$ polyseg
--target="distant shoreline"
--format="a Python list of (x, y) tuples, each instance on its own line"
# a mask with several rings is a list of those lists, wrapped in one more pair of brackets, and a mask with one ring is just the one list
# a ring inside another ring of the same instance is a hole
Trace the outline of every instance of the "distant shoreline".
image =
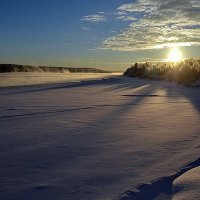
[(49, 72), (66, 73), (64, 72), (73, 73), (112, 73), (112, 71), (103, 70), (94, 68), (85, 68), (67, 67), (57, 67), (39, 66), (23, 65), (13, 64), (0, 64), (0, 73), (15, 72)]

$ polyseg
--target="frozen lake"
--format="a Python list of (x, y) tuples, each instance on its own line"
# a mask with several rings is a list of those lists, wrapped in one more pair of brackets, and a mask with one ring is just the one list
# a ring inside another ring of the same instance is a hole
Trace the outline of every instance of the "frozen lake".
[(199, 158), (200, 142), (200, 88), (187, 88), (167, 82), (121, 77), (114, 77), (106, 79), (72, 83), (61, 83), (41, 85), (0, 88), (0, 182), (0, 199), (5, 200), (98, 200), (124, 199), (122, 193), (130, 200), (170, 200), (171, 196), (168, 190), (173, 179), (180, 170), (190, 163), (192, 167), (199, 165), (199, 161), (193, 162)]

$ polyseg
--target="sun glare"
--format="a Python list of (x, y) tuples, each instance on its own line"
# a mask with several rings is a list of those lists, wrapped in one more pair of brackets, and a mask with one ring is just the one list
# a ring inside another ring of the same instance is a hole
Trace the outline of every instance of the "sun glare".
[(169, 52), (168, 59), (166, 59), (170, 62), (178, 62), (182, 60), (182, 54), (180, 50), (176, 47), (175, 47)]

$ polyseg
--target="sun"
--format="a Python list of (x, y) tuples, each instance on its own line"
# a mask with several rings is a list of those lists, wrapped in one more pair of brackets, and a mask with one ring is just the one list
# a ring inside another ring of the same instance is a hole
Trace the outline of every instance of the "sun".
[(170, 62), (178, 62), (182, 60), (182, 54), (180, 50), (176, 47), (175, 47), (172, 49), (171, 50), (169, 53), (167, 61), (168, 60)]

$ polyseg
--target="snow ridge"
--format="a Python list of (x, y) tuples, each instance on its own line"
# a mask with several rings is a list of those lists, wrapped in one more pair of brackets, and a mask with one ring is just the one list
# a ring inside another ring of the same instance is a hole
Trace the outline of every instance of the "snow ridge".
[(153, 181), (149, 183), (147, 183), (141, 184), (136, 187), (132, 189), (127, 191), (115, 199), (116, 200), (151, 200), (155, 199), (158, 195), (163, 194), (172, 195), (173, 191), (172, 187), (173, 181), (188, 171), (196, 167), (200, 166), (200, 158), (198, 158), (198, 159), (182, 168), (180, 171), (175, 174), (171, 175), (167, 177), (163, 177), (159, 179)]

